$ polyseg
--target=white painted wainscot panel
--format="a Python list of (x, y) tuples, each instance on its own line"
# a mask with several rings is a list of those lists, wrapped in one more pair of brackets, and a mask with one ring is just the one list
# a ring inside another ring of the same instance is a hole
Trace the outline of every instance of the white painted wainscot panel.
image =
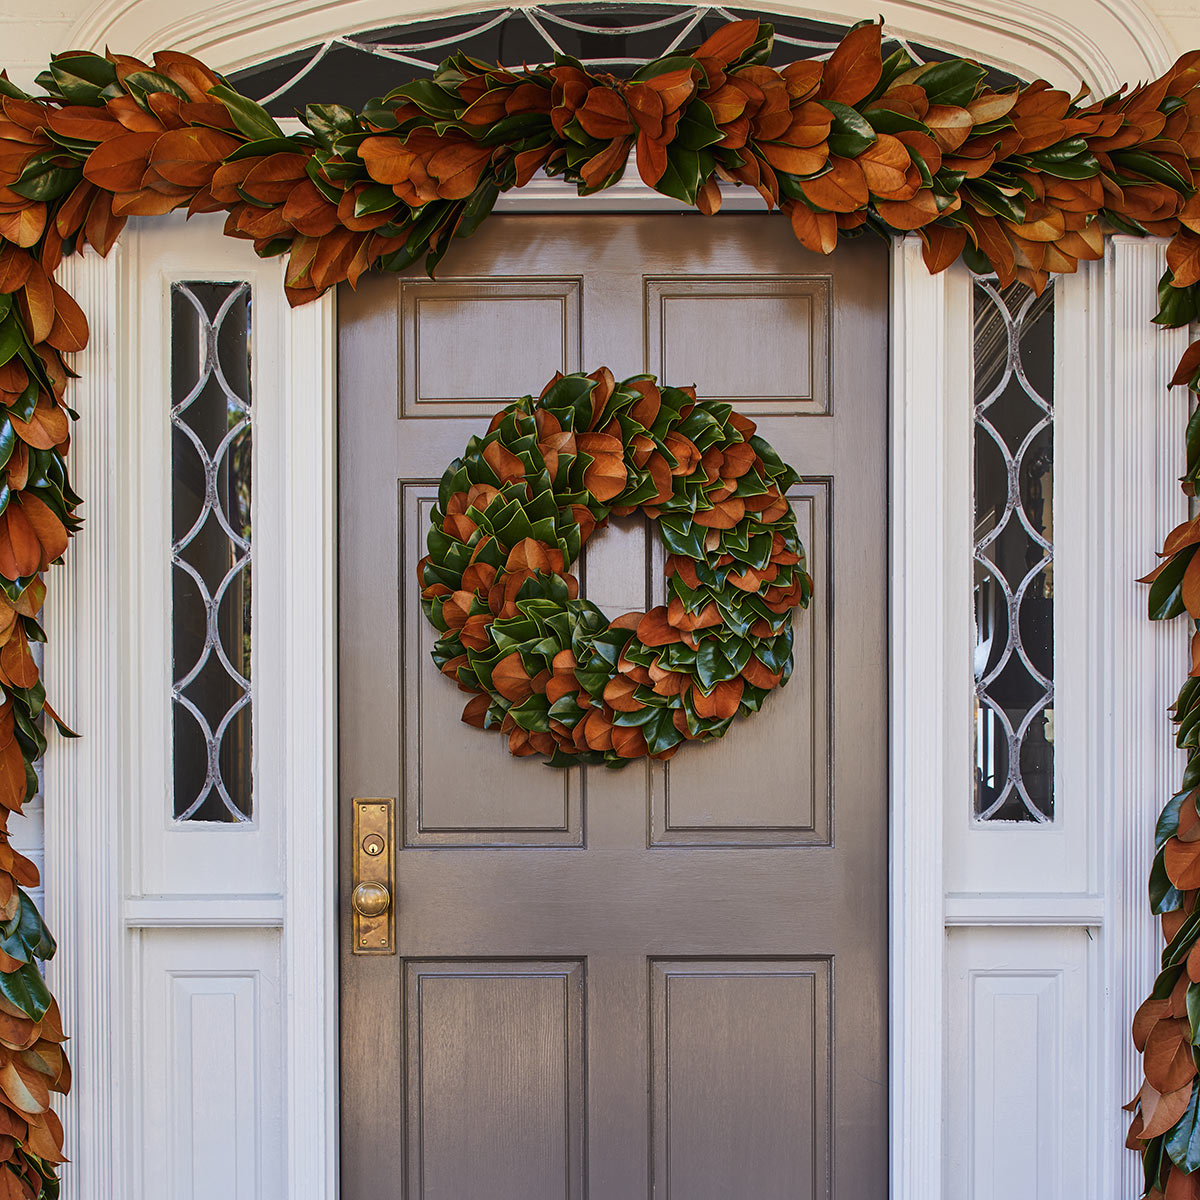
[(972, 1200), (1046, 1200), (1084, 1196), (1088, 1169), (1087, 1111), (1081, 1099), (1095, 1094), (1096, 1063), (1089, 1053), (1088, 1010), (1090, 935), (1083, 929), (952, 929), (948, 941), (947, 1192)]

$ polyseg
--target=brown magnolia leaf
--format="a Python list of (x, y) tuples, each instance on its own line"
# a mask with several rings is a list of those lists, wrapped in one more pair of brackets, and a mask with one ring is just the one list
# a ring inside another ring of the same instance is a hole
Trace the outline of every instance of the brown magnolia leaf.
[(1186, 843), (1173, 836), (1167, 842), (1164, 848), (1164, 863), (1167, 874), (1173, 884), (1182, 891), (1189, 891), (1200, 887), (1200, 843)]
[(33, 344), (44, 342), (53, 329), (55, 318), (54, 292), (50, 278), (38, 263), (34, 263), (22, 290), (16, 294), (30, 339)]
[(850, 105), (856, 104), (872, 92), (882, 73), (882, 58), (881, 51), (882, 25), (873, 23), (858, 26), (844, 37), (825, 64), (820, 93), (822, 97)]
[(535, 572), (551, 572), (555, 570), (555, 560), (558, 568), (562, 569), (562, 552), (555, 550), (556, 560), (552, 556), (551, 548), (533, 538), (524, 538), (517, 542), (509, 552), (505, 565), (507, 571), (525, 570)]
[(55, 313), (54, 322), (46, 340), (54, 348), (64, 352), (76, 352), (85, 348), (89, 338), (88, 324), (85, 315), (79, 305), (67, 291), (51, 279), (50, 284), (52, 290)]
[(617, 674), (606, 686), (603, 693), (603, 700), (616, 712), (636, 712), (642, 708), (642, 703), (636, 697), (637, 685), (633, 680)]
[(648, 753), (648, 748), (641, 730), (638, 726), (614, 726), (611, 731), (612, 748), (621, 758), (630, 759), (644, 756)]
[(650, 609), (640, 620), (635, 634), (638, 640), (648, 646), (658, 646), (671, 644), (681, 640), (681, 633), (667, 620), (667, 608), (661, 605)]
[(34, 259), (16, 244), (0, 246), (0, 294), (12, 294), (24, 285), (34, 267)]
[(501, 444), (499, 440), (493, 440), (484, 447), (483, 458), (495, 473), (501, 484), (525, 479), (525, 468), (521, 459)]
[(607, 502), (615, 498), (624, 490), (627, 480), (627, 471), (622, 454), (599, 451), (585, 451), (582, 440), (586, 437), (603, 437), (607, 435), (580, 435), (577, 439), (581, 452), (590, 453), (593, 460), (585, 469), (583, 479), (585, 488), (601, 502)]
[(50, 508), (34, 495), (25, 492), (11, 501), (9, 508), (19, 504), (21, 513), (29, 523), (42, 548), (43, 558), (41, 565), (42, 570), (65, 552), (69, 538), (66, 528)]
[(0, 669), (10, 682), (18, 688), (31, 688), (38, 682), (39, 672), (24, 635), (9, 639), (0, 650)]
[(732, 680), (718, 682), (707, 696), (699, 687), (693, 687), (692, 700), (697, 715), (704, 718), (717, 718), (723, 720), (735, 715), (744, 690), (744, 681), (739, 677)]
[(860, 154), (856, 160), (862, 168), (870, 191), (879, 194), (894, 192), (905, 185), (911, 158), (904, 144), (897, 137), (880, 133), (873, 144)]
[(696, 524), (712, 529), (732, 529), (745, 517), (746, 507), (741, 498), (731, 497), (717, 504), (710, 510), (696, 512), (693, 518)]
[(60, 1164), (66, 1161), (62, 1152), (63, 1130), (53, 1109), (48, 1109), (40, 1118), (29, 1122), (26, 1144), (30, 1150), (44, 1160), (56, 1164)]
[(1181, 588), (1181, 597), (1189, 613), (1193, 618), (1200, 617), (1200, 553), (1195, 553), (1190, 561), (1185, 571)]
[(1141, 1092), (1141, 1114), (1143, 1122), (1143, 1128), (1140, 1136), (1145, 1140), (1165, 1133), (1175, 1125), (1183, 1115), (1189, 1102), (1194, 1084), (1189, 1080), (1187, 1084), (1175, 1091), (1164, 1095), (1156, 1090), (1148, 1081), (1144, 1082)]
[(485, 694), (477, 694), (470, 699), (463, 710), (461, 719), (464, 723), (481, 729), (485, 727), (485, 717), (492, 703), (490, 695)]
[(1163, 1200), (1200, 1200), (1200, 1173), (1186, 1174), (1172, 1162), (1170, 1168)]
[(1200, 339), (1190, 344), (1181, 358), (1170, 383), (1171, 387), (1189, 384), (1200, 369)]
[(176, 51), (157, 51), (154, 55), (155, 68), (182, 88), (193, 101), (202, 101), (211, 89), (221, 82), (218, 76), (198, 60), (187, 54)]
[(519, 653), (515, 651), (498, 661), (492, 671), (492, 681), (494, 689), (506, 699), (515, 704), (519, 704), (533, 694), (533, 690), (530, 678), (524, 667)]
[(42, 548), (34, 529), (15, 501), (11, 501), (0, 517), (0, 575), (12, 580), (33, 575), (42, 568)]
[(44, 1081), (35, 1074), (19, 1071), (15, 1061), (0, 1064), (0, 1090), (20, 1113), (30, 1115), (45, 1112), (49, 1106), (49, 1090)]
[(934, 224), (920, 230), (923, 246), (923, 258), (927, 268), (931, 274), (939, 273), (949, 267), (960, 257), (967, 240), (967, 231), (960, 227)]
[(775, 672), (771, 671), (756, 657), (752, 655), (741, 673), (743, 678), (753, 686), (769, 690), (777, 686), (782, 678), (782, 671)]
[(584, 744), (587, 748), (598, 751), (604, 751), (613, 749), (614, 728), (608, 713), (592, 709), (576, 728), (583, 730)]
[(1185, 227), (1169, 243), (1166, 252), (1167, 267), (1172, 271), (1172, 286), (1179, 288), (1186, 287), (1200, 281), (1200, 236)]
[(1158, 1021), (1146, 1039), (1143, 1064), (1147, 1081), (1160, 1092), (1167, 1093), (1177, 1091), (1196, 1076), (1196, 1070), (1189, 1036), (1189, 1022), (1185, 1019), (1167, 1019)]
[(85, 178), (96, 186), (113, 193), (133, 192), (140, 188), (155, 144), (163, 132), (159, 129), (152, 132), (125, 132), (98, 145), (85, 162), (83, 172)]
[(693, 58), (712, 63), (722, 68), (735, 60), (755, 43), (759, 35), (760, 23), (756, 18), (727, 22), (693, 51)]
[(45, 230), (48, 216), (47, 205), (39, 203), (25, 204), (13, 212), (0, 212), (0, 237), (17, 247), (28, 248), (35, 246)]
[(241, 143), (238, 138), (215, 129), (200, 126), (169, 131), (157, 140), (150, 155), (149, 163), (163, 180), (176, 186), (192, 189), (204, 186), (210, 182), (214, 172)]
[(838, 231), (835, 214), (825, 212), (817, 213), (801, 202), (793, 202), (789, 209), (792, 228), (796, 237), (806, 249), (823, 254), (830, 254), (836, 248)]
[(918, 229), (933, 222), (945, 214), (938, 207), (936, 199), (931, 191), (921, 190), (911, 200), (901, 201), (878, 200), (876, 210), (885, 222), (895, 229), (905, 231)]

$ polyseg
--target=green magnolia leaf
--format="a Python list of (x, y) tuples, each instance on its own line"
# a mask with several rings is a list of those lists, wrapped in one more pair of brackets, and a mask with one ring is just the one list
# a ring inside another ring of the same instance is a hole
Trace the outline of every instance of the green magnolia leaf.
[[(1195, 284), (1182, 288), (1174, 287), (1172, 272), (1168, 269), (1160, 279), (1158, 287), (1159, 311), (1153, 319), (1154, 323), (1173, 328), (1189, 324), (1196, 319), (1200, 306), (1200, 285)], [(1104, 216), (1111, 221), (1107, 209)]]
[(828, 140), (832, 153), (849, 158), (857, 157), (876, 142), (877, 137), (875, 128), (865, 117), (849, 106), (833, 100), (826, 99), (819, 102), (831, 112), (834, 118)]
[(327, 150), (332, 150), (337, 139), (343, 135), (355, 133), (360, 130), (358, 119), (352, 109), (338, 104), (308, 104), (305, 109), (304, 121), (320, 145)]
[(1183, 895), (1171, 883), (1165, 868), (1165, 852), (1161, 847), (1154, 857), (1148, 886), (1151, 911), (1157, 915), (1177, 910), (1183, 906)]
[(38, 77), (39, 84), (51, 92), (59, 95), (71, 105), (97, 105), (122, 93), (117, 78), (115, 64), (96, 53), (53, 55), (48, 71)]
[(10, 1003), (32, 1020), (39, 1021), (49, 1009), (52, 1001), (51, 995), (37, 968), (31, 964), (24, 964), (17, 971), (9, 973), (0, 972), (0, 994)]
[(0, 322), (0, 366), (5, 365), (24, 348), (26, 344), (23, 330), (15, 313), (11, 312)]
[(64, 156), (56, 152), (47, 152), (31, 158), (16, 181), (8, 185), (11, 190), (33, 202), (50, 202), (67, 194), (82, 178), (82, 163), (64, 163)]
[(252, 158), (261, 158), (277, 153), (298, 153), (306, 141), (299, 136), (289, 137), (280, 135), (262, 138), (242, 145), (228, 155), (225, 161), (234, 162)]
[(252, 141), (261, 141), (265, 139), (276, 139), (287, 140), (281, 128), (262, 106), (238, 93), (226, 85), (219, 85), (209, 90), (210, 96), (224, 104), (239, 131)]
[(1165, 1136), (1165, 1149), (1172, 1162), (1183, 1170), (1190, 1173), (1200, 1168), (1200, 1087), (1193, 1087), (1192, 1094), (1184, 1114), (1179, 1121)]
[(973, 99), (986, 77), (986, 70), (978, 64), (965, 60), (951, 60), (933, 64), (922, 70), (916, 81), (925, 92), (931, 104), (965, 106)]
[(1162, 620), (1169, 619), (1186, 611), (1182, 597), (1183, 576), (1198, 547), (1193, 545), (1185, 548), (1169, 560), (1150, 587), (1148, 599), (1148, 614), (1150, 620)]

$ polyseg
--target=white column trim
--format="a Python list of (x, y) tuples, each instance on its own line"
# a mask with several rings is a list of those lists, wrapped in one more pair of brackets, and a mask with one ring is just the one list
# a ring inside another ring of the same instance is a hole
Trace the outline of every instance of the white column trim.
[(130, 311), (120, 288), (122, 251), (117, 247), (106, 261), (91, 253), (64, 263), (59, 279), (82, 306), (91, 323), (91, 342), (73, 363), (81, 377), (72, 384), (69, 401), (82, 415), (75, 427), (68, 469), (76, 489), (84, 498), (84, 525), (65, 555), (65, 565), (51, 570), (47, 583), (45, 680), (50, 704), (84, 736), (70, 741), (51, 732), (45, 762), (46, 916), (61, 948), (46, 970), (48, 981), (62, 1008), (75, 1083), (61, 1106), (70, 1164), (63, 1173), (63, 1200), (125, 1195), (128, 1132), (125, 1126), (128, 1078), (126, 1013), (122, 1001), (125, 961), (121, 908), (121, 706), (113, 702), (125, 659), (118, 606), (121, 523), (119, 512), (118, 399), (124, 393), (117, 313)]
[(891, 324), (892, 367), (891, 642), (891, 1175), (893, 1200), (929, 1200), (943, 1195), (943, 1026), (945, 937), (942, 858), (944, 808), (948, 792), (954, 795), (955, 744), (968, 715), (969, 675), (962, 675), (961, 632), (953, 623), (969, 613), (969, 576), (954, 577), (971, 526), (961, 498), (969, 493), (970, 457), (957, 452), (970, 443), (970, 279), (962, 267), (931, 277), (922, 260), (920, 240), (911, 236), (894, 243)]
[(1164, 623), (1147, 621), (1147, 589), (1133, 580), (1153, 565), (1165, 534), (1187, 516), (1187, 502), (1176, 483), (1183, 470), (1183, 437), (1187, 400), (1182, 388), (1169, 392), (1167, 384), (1188, 341), (1188, 329), (1162, 330), (1152, 324), (1157, 283), (1165, 265), (1165, 242), (1120, 236), (1109, 240), (1104, 315), (1107, 338), (1106, 390), (1096, 408), (1110, 423), (1109, 454), (1104, 473), (1110, 484), (1101, 500), (1098, 583), (1103, 583), (1099, 628), (1108, 636), (1099, 648), (1108, 673), (1102, 689), (1110, 734), (1102, 767), (1109, 838), (1102, 860), (1109, 883), (1104, 960), (1110, 1007), (1102, 1016), (1106, 1044), (1104, 1092), (1111, 1099), (1101, 1139), (1101, 1153), (1110, 1159), (1114, 1196), (1139, 1194), (1141, 1173), (1136, 1157), (1123, 1149), (1126, 1115), (1117, 1109), (1140, 1085), (1141, 1064), (1128, 1033), (1134, 1010), (1147, 995), (1156, 972), (1157, 924), (1149, 912), (1146, 883), (1154, 851), (1154, 829), (1158, 812), (1178, 784), (1183, 763), (1165, 714), (1188, 670), (1187, 633), (1183, 620)]
[(284, 968), (288, 1028), (286, 1034), (288, 1101), (286, 1137), (289, 1200), (325, 1200), (338, 1194), (338, 1069), (336, 737), (336, 561), (336, 362), (337, 332), (335, 294), (331, 293), (315, 303), (291, 311), (285, 321), (287, 394), (290, 414), (286, 427), (285, 478), (287, 537), (286, 657), (289, 679), (287, 726), (288, 805), (285, 819)]

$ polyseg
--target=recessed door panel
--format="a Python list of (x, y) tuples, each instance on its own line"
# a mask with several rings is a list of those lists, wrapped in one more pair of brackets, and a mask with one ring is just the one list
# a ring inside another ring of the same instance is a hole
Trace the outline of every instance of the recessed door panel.
[(421, 1200), (447, 1200), (488, 1195), (500, 1200), (577, 1200), (584, 1195), (583, 1127), (583, 971), (580, 963), (484, 962), (409, 962), (404, 973), (404, 1003), (407, 1023), (406, 1060), (409, 1159), (408, 1195)]
[(814, 1200), (829, 1197), (830, 1167), (828, 1117), (832, 1052), (830, 965), (827, 961), (736, 961), (654, 962), (651, 977), (653, 1163), (655, 1196), (668, 1200), (723, 1200), (736, 1195), (759, 1200)]
[[(566, 771), (534, 770), (508, 753), (507, 739), (498, 735), (467, 738), (460, 717), (468, 696), (439, 672), (430, 655), (438, 634), (422, 613), (415, 586), (404, 592), (404, 643), (397, 669), (404, 698), (404, 837), (409, 846), (579, 845), (582, 841), (582, 798), (586, 782), (582, 768)], [(405, 546), (402, 583), (415, 578), (417, 561), (424, 553), (424, 536), (437, 495), (436, 485), (412, 484), (399, 488)]]
[(652, 845), (780, 845), (819, 844), (829, 841), (832, 822), (829, 765), (832, 750), (829, 698), (830, 594), (830, 480), (807, 479), (794, 489), (791, 497), (813, 578), (819, 582), (808, 610), (794, 624), (794, 671), (791, 680), (774, 694), (752, 721), (738, 721), (725, 738), (678, 755), (650, 772)]

